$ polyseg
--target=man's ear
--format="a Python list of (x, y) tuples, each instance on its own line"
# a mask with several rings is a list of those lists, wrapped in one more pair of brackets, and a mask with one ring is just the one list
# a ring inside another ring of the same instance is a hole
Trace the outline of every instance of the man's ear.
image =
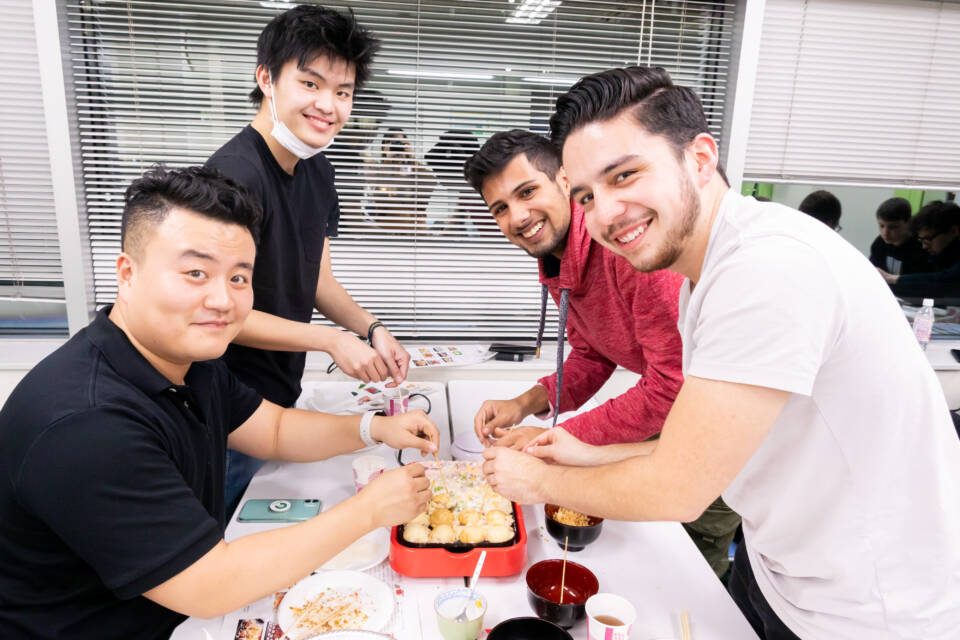
[(136, 265), (132, 256), (125, 252), (121, 252), (117, 258), (116, 264), (116, 268), (118, 291), (117, 295), (118, 299), (122, 299), (133, 283), (134, 278), (136, 274)]
[(272, 96), (271, 75), (269, 70), (266, 65), (259, 65), (256, 70), (255, 75), (258, 85), (266, 98), (271, 98)]
[(709, 133), (699, 133), (689, 145), (688, 150), (694, 162), (694, 169), (697, 185), (701, 188), (707, 185), (716, 173), (719, 160), (719, 153), (715, 139)]
[(570, 197), (570, 186), (569, 181), (566, 175), (563, 167), (561, 166), (558, 171), (554, 179), (555, 181), (560, 187), (565, 196), (569, 199)]

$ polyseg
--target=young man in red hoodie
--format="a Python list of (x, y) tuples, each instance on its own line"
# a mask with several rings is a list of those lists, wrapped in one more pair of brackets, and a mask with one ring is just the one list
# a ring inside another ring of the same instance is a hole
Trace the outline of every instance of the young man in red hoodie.
[[(546, 138), (528, 131), (514, 130), (494, 134), (464, 166), (465, 178), (482, 196), (505, 238), (538, 260), (543, 292), (539, 341), (542, 337), (547, 291), (560, 307), (557, 372), (546, 377), (515, 399), (485, 401), (475, 417), (476, 434), (486, 444), (520, 449), (543, 430), (532, 426), (518, 426), (530, 414), (556, 419), (557, 414), (577, 409), (600, 389), (618, 365), (643, 376), (634, 387), (594, 409), (563, 422), (561, 427), (584, 442), (596, 445), (643, 441), (659, 433), (683, 381), (681, 370), (682, 345), (678, 330), (678, 292), (684, 278), (667, 270), (639, 273), (626, 261), (593, 241), (587, 232), (582, 207), (571, 201), (559, 154)], [(686, 528), (718, 576), (728, 568), (727, 550), (740, 518), (719, 501)], [(564, 333), (573, 350), (563, 362)]]

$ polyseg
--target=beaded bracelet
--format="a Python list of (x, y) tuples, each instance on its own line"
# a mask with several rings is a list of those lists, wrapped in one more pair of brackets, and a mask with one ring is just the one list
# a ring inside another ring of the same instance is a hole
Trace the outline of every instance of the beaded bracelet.
[(375, 321), (369, 325), (367, 336), (368, 342), (372, 347), (373, 339), (373, 335), (376, 328), (385, 326), (381, 321)]

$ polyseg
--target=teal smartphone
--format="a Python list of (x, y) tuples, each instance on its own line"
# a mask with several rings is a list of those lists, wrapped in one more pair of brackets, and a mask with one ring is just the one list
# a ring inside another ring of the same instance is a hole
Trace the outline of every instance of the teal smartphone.
[(244, 503), (238, 516), (238, 522), (299, 522), (307, 520), (317, 515), (321, 511), (322, 503), (319, 499), (250, 499)]

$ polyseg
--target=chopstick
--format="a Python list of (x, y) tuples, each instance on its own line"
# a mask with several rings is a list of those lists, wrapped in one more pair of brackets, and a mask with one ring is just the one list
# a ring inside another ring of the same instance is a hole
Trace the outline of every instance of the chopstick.
[(561, 586), (560, 595), (560, 600), (559, 604), (563, 604), (564, 591), (565, 579), (565, 571), (567, 559), (567, 554), (568, 536), (565, 536), (564, 545), (564, 552), (562, 568)]
[(682, 610), (680, 615), (681, 619), (681, 626), (682, 636), (683, 640), (692, 640), (692, 635), (690, 629), (690, 624), (688, 612), (686, 610)]

